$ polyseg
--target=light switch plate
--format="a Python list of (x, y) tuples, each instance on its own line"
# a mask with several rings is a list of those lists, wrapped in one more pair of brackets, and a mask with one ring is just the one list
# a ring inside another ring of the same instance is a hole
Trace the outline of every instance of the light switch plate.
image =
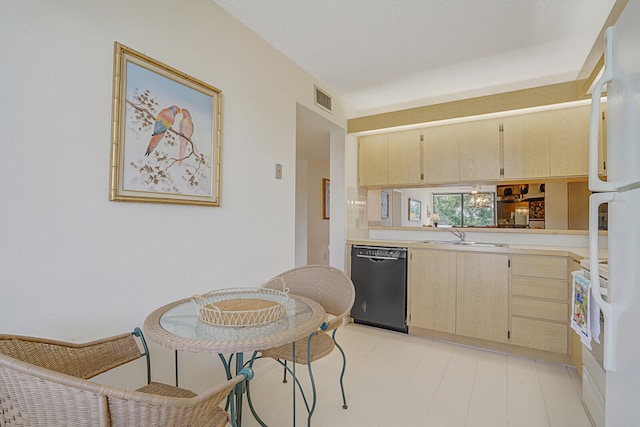
[(277, 163), (276, 162), (275, 169), (275, 178), (278, 179), (282, 179), (282, 165)]

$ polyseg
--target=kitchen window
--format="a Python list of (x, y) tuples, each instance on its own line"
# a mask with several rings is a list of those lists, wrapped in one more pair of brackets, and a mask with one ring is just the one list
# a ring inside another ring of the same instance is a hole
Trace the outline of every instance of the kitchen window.
[(433, 212), (439, 214), (439, 225), (443, 226), (466, 227), (484, 227), (495, 226), (495, 193), (491, 192), (479, 193), (442, 193), (433, 195)]

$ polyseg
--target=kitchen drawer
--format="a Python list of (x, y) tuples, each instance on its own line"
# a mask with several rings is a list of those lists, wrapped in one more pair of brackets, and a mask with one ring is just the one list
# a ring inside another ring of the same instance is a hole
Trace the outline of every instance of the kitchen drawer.
[(514, 276), (512, 279), (512, 295), (538, 298), (551, 299), (566, 301), (569, 299), (569, 287), (566, 278), (562, 279), (535, 278), (529, 277), (522, 277)]
[(555, 302), (543, 301), (533, 299), (517, 298), (512, 298), (512, 316), (522, 316), (552, 321), (568, 323), (568, 312), (568, 304)]
[(512, 275), (523, 276), (540, 277), (567, 280), (568, 276), (568, 263), (566, 257), (541, 256), (513, 255), (511, 259), (511, 267)]
[(568, 326), (565, 324), (549, 322), (537, 320), (512, 317), (511, 322), (511, 344), (563, 354), (568, 354)]

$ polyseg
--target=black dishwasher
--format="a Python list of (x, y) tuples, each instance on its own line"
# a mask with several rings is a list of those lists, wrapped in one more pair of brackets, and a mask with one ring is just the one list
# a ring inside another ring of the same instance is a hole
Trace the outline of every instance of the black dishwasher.
[(406, 317), (407, 297), (407, 248), (393, 248), (353, 245), (351, 252), (351, 278), (355, 288), (355, 302), (350, 314), (356, 323), (379, 327), (401, 332), (407, 332)]

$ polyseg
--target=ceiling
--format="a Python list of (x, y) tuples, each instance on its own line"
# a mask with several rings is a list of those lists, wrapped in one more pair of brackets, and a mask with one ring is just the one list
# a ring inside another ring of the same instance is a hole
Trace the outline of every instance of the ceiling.
[(331, 95), (341, 97), (354, 108), (359, 116), (568, 81), (576, 78), (616, 0), (302, 0), (212, 0), (237, 19), (320, 81)]

